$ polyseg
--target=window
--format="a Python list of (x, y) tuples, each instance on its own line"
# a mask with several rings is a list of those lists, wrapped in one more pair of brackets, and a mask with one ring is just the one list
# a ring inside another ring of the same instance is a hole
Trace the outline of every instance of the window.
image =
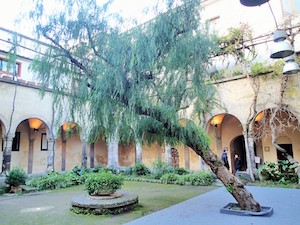
[(19, 151), (20, 143), (20, 132), (16, 132), (15, 135), (14, 139), (13, 137), (12, 151)]
[(15, 66), (15, 71), (17, 76), (20, 76), (20, 70), (21, 64), (19, 63), (14, 63), (16, 64), (11, 63), (4, 59), (1, 59), (0, 57), (0, 71), (1, 71), (8, 74), (13, 74), (14, 72), (14, 64)]
[(48, 145), (47, 141), (47, 137), (46, 133), (42, 133), (41, 136), (41, 151), (47, 151), (48, 148), (47, 143)]
[(300, 14), (300, 1), (298, 0), (281, 0), (283, 12), (283, 14), (286, 16)]

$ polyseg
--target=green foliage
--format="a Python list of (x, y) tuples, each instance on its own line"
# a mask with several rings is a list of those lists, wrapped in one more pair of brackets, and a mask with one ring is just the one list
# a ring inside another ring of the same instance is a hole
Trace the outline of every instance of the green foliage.
[(178, 179), (179, 175), (176, 174), (172, 172), (171, 173), (167, 173), (163, 175), (162, 176), (160, 179), (163, 183), (170, 184), (175, 183)]
[(228, 29), (228, 33), (225, 35), (219, 38), (218, 42), (219, 42), (220, 51), (217, 55), (230, 55), (234, 57), (237, 61), (238, 62), (244, 62), (248, 60), (253, 60), (256, 56), (256, 52), (254, 46), (251, 45), (252, 37), (252, 31), (248, 24), (242, 24), (238, 27), (234, 28), (233, 27)]
[(114, 192), (117, 190), (121, 189), (122, 186), (124, 181), (124, 177), (121, 175), (116, 175), (110, 172), (99, 172), (97, 173), (93, 173), (89, 174), (85, 182), (85, 188), (88, 192), (89, 195), (98, 195), (96, 194), (102, 191), (109, 192)]
[(151, 175), (152, 178), (156, 179), (160, 179), (163, 175), (174, 171), (174, 168), (170, 166), (165, 162), (163, 161), (159, 158), (158, 157), (157, 161), (152, 162), (153, 169), (153, 173)]
[(185, 176), (180, 175), (178, 176), (177, 177), (177, 181), (176, 179), (175, 184), (180, 185), (186, 185), (187, 181), (186, 183), (186, 179)]
[(23, 184), (25, 184), (27, 177), (27, 175), (23, 169), (18, 167), (15, 167), (9, 171), (6, 176), (5, 183), (11, 186), (17, 187)]
[(133, 166), (132, 171), (134, 175), (142, 176), (147, 175), (151, 172), (150, 171), (143, 163), (137, 163)]
[(251, 65), (251, 75), (253, 76), (269, 73), (270, 71), (270, 67), (265, 65), (267, 64), (266, 63), (258, 62), (257, 62)]
[(174, 168), (174, 173), (180, 175), (184, 175), (189, 173), (189, 171), (188, 171), (184, 168)]
[(85, 167), (80, 167), (76, 166), (72, 169), (72, 173), (77, 174), (75, 175), (81, 176), (85, 174), (90, 172), (90, 170), (89, 169)]
[[(178, 123), (178, 111), (184, 111), (188, 107), (195, 110), (196, 117), (210, 110), (214, 103), (214, 88), (206, 82), (207, 78), (207, 68), (211, 54), (216, 48), (215, 38), (199, 23), (200, 0), (183, 0), (180, 6), (176, 0), (165, 1), (155, 9), (164, 9), (156, 12), (156, 18), (140, 26), (124, 31), (124, 20), (118, 15), (109, 13), (111, 1), (104, 5), (98, 5), (99, 1), (89, 0), (66, 0), (60, 2), (61, 6), (50, 15), (44, 14), (42, 1), (37, 1), (37, 5), (32, 10), (30, 14), (31, 20), (36, 23), (36, 34), (47, 40), (53, 47), (44, 48), (43, 53), (35, 58), (31, 68), (38, 76), (40, 83), (46, 84), (52, 87), (55, 101), (55, 109), (58, 115), (62, 115), (65, 107), (70, 109), (71, 117), (79, 117), (91, 130), (89, 141), (94, 142), (102, 135), (109, 139), (115, 135), (117, 130), (120, 141), (128, 143), (137, 137), (149, 142), (185, 143), (195, 136), (195, 128), (191, 126), (180, 127)], [(204, 149), (208, 146), (205, 132), (196, 131), (197, 146), (204, 144)], [(111, 21), (115, 21), (111, 27)]]
[(212, 177), (211, 173), (210, 173), (206, 171), (200, 171), (198, 172), (192, 173), (187, 175), (183, 175), (185, 176), (185, 180), (195, 186), (206, 186), (210, 185), (214, 182), (214, 178)]
[(295, 171), (296, 168), (299, 167), (299, 164), (292, 164), (287, 160), (279, 160), (276, 162), (263, 162), (262, 167), (258, 168), (258, 172), (260, 180), (269, 180), (277, 182), (284, 184), (290, 183), (294, 183), (298, 182), (298, 177)]
[(74, 185), (83, 184), (86, 178), (86, 175), (82, 175), (80, 176), (72, 172), (62, 173), (52, 172), (45, 176), (37, 177), (31, 179), (26, 182), (26, 184), (31, 186), (36, 187), (41, 190), (54, 189), (64, 188), (73, 186)]
[(113, 173), (117, 173), (115, 169), (106, 167), (106, 165), (99, 163), (101, 164), (97, 164), (94, 168), (91, 169), (92, 172), (103, 172), (101, 171), (107, 172), (109, 171)]
[(283, 59), (279, 59), (281, 60), (277, 60), (273, 65), (272, 63), (271, 67), (273, 71), (272, 72), (272, 76), (275, 77), (282, 74), (283, 68), (285, 64), (284, 60)]

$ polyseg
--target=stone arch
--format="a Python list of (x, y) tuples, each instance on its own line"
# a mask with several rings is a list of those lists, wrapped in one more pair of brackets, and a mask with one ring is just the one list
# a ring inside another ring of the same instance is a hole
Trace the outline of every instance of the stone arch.
[(82, 150), (83, 144), (81, 135), (80, 130), (80, 126), (76, 123), (69, 120), (64, 120), (66, 121), (61, 122), (59, 127), (57, 130), (57, 137), (55, 145), (56, 152), (55, 157), (55, 167), (60, 171), (66, 171), (70, 170), (76, 166), (82, 166)]
[(44, 116), (33, 114), (29, 114), (22, 116), (16, 119), (13, 123), (11, 127), (12, 132), (13, 131), (17, 131), (16, 130), (20, 123), (21, 123), (27, 119), (32, 118), (36, 118), (42, 121), (45, 125), (47, 130), (51, 136), (52, 136), (52, 132), (49, 132), (50, 130), (50, 124), (48, 120)]
[(217, 155), (221, 156), (223, 148), (227, 148), (228, 150), (228, 157), (230, 158), (232, 153), (233, 154), (235, 153), (231, 150), (230, 145), (231, 141), (238, 136), (243, 135), (243, 128), (241, 123), (239, 119), (235, 116), (230, 114), (224, 113), (220, 114), (217, 114), (212, 116), (208, 121), (206, 125), (206, 129), (211, 139), (211, 148)]
[(9, 126), (9, 123), (4, 116), (0, 113), (0, 121), (1, 125), (2, 137), (4, 137), (4, 136), (8, 130)]

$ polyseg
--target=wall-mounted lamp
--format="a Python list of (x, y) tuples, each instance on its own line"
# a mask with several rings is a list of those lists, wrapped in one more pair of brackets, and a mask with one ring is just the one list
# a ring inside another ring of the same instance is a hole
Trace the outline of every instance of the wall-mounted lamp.
[(68, 131), (73, 129), (76, 125), (75, 123), (67, 122), (68, 123), (64, 123), (62, 126), (63, 131)]
[(224, 116), (224, 114), (220, 114), (215, 116), (211, 119), (210, 123), (212, 126), (216, 128), (218, 125), (222, 123)]
[(242, 5), (250, 7), (257, 6), (261, 5), (269, 1), (270, 0), (240, 0), (240, 2)]
[(34, 128), (33, 130), (35, 133), (38, 132), (38, 129)]
[(30, 118), (28, 119), (29, 123), (29, 127), (35, 131), (33, 132), (38, 132), (38, 130), (41, 126), (43, 123), (44, 122), (36, 118)]
[(300, 68), (298, 63), (295, 62), (295, 56), (294, 54), (285, 58), (284, 59), (286, 63), (285, 64), (283, 68), (283, 74), (287, 75), (292, 74), (294, 74), (300, 72)]
[(294, 55), (294, 49), (290, 42), (286, 40), (287, 36), (287, 35), (286, 31), (282, 30), (276, 30), (273, 34), (274, 44), (273, 49), (272, 47), (270, 57), (275, 59), (284, 58), (292, 55), (293, 53)]
[(255, 118), (255, 123), (257, 123), (261, 121), (263, 119), (264, 115), (264, 111), (260, 112)]
[[(271, 51), (270, 57), (274, 59), (285, 58), (290, 56), (294, 54), (294, 49), (290, 42), (286, 40), (288, 35), (287, 35), (286, 31), (278, 29), (278, 24), (275, 16), (271, 6), (269, 0), (240, 0), (240, 4), (247, 6), (258, 6), (267, 2), (269, 6), (272, 15), (277, 29), (273, 34), (274, 45)], [(288, 62), (286, 59), (286, 63), (283, 70), (283, 74), (291, 74), (299, 72), (299, 64), (295, 63), (293, 59), (288, 58)]]

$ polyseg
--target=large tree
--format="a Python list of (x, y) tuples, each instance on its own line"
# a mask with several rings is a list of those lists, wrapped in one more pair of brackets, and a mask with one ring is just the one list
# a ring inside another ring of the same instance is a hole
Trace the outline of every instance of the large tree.
[(50, 15), (44, 15), (45, 9), (42, 0), (38, 0), (35, 9), (30, 13), (32, 20), (36, 22), (36, 34), (51, 45), (40, 55), (35, 59), (32, 68), (38, 75), (41, 82), (49, 85), (54, 91), (57, 106), (65, 107), (66, 98), (73, 115), (89, 118), (84, 129), (89, 130), (90, 140), (94, 141), (102, 134), (111, 139), (116, 136), (129, 140), (132, 136), (151, 141), (166, 142), (171, 144), (180, 143), (187, 145), (197, 153), (208, 165), (238, 202), (242, 209), (254, 211), (261, 211), (260, 205), (246, 189), (243, 184), (224, 167), (222, 161), (209, 149), (209, 140), (204, 130), (192, 120), (179, 120), (187, 110), (193, 110), (194, 116), (198, 115), (209, 108), (208, 103), (213, 103), (213, 87), (208, 83), (207, 70), (210, 56), (215, 49), (214, 41), (205, 26), (200, 24), (200, 2), (196, 0), (187, 0), (177, 1), (171, 0), (159, 1), (155, 18), (143, 24), (137, 25), (129, 29), (125, 25), (124, 20), (110, 10), (111, 0), (99, 6), (96, 0), (63, 0), (59, 1), (62, 10), (58, 10)]

